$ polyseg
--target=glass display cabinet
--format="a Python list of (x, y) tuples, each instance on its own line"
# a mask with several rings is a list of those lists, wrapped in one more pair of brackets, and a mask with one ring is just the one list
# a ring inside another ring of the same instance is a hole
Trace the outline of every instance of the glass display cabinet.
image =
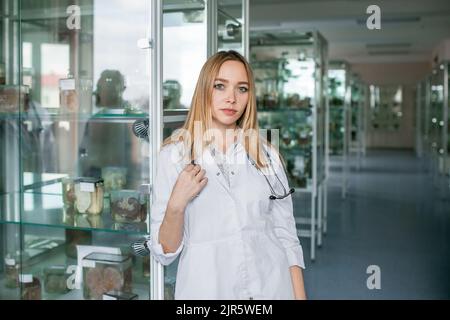
[(353, 74), (351, 80), (351, 84), (350, 88), (351, 92), (351, 103), (350, 101), (351, 109), (351, 116), (350, 147), (350, 151), (352, 154), (356, 154), (356, 166), (359, 171), (361, 164), (362, 158), (365, 153), (365, 122), (366, 94), (366, 87), (357, 74)]
[(425, 81), (421, 81), (417, 83), (415, 90), (416, 90), (415, 120), (415, 151), (418, 158), (423, 158), (423, 145), (424, 129), (422, 119), (424, 111), (424, 105), (425, 105), (423, 97), (424, 97), (423, 93), (424, 89), (423, 82)]
[(250, 47), (251, 63), (255, 78), (258, 110), (258, 117), (260, 128), (271, 130), (270, 141), (278, 147), (286, 162), (287, 173), (290, 186), (294, 187), (298, 193), (308, 193), (311, 197), (310, 218), (305, 220), (299, 217), (296, 221), (300, 224), (310, 224), (310, 230), (299, 230), (299, 236), (311, 237), (311, 258), (315, 259), (315, 242), (321, 243), (322, 229), (324, 213), (326, 169), (326, 139), (327, 131), (325, 123), (326, 119), (327, 61), (328, 57), (326, 40), (317, 32), (273, 32), (269, 30), (250, 33)]
[(349, 88), (350, 83), (349, 79), (350, 69), (349, 65), (345, 62), (333, 61), (329, 63), (328, 80), (329, 110), (329, 133), (330, 144), (329, 153), (332, 155), (343, 155), (344, 149), (344, 134), (345, 130), (344, 123), (344, 111), (346, 100), (346, 93)]
[(433, 183), (438, 191), (439, 197), (446, 198), (450, 190), (450, 164), (449, 153), (450, 149), (449, 108), (449, 82), (448, 78), (449, 68), (449, 62), (445, 60), (438, 63), (432, 71), (426, 78), (419, 82), (417, 86), (416, 133), (416, 147), (418, 156), (422, 157), (424, 166), (429, 169)]
[(329, 116), (328, 128), (329, 130), (329, 147), (328, 151), (333, 160), (341, 157), (340, 165), (342, 169), (341, 178), (341, 189), (342, 197), (345, 198), (348, 185), (349, 167), (350, 136), (351, 110), (351, 72), (350, 67), (346, 62), (340, 61), (334, 61), (330, 63), (328, 74)]
[(417, 84), (416, 91), (416, 152), (417, 156), (423, 160), (422, 162), (426, 165), (429, 153), (428, 143), (429, 125), (429, 92), (431, 91), (429, 77), (427, 76), (421, 81)]
[(443, 180), (442, 178), (446, 148), (444, 148), (444, 134), (445, 122), (444, 114), (445, 116), (444, 103), (444, 79), (445, 73), (438, 65), (432, 72), (430, 80), (430, 109), (429, 138), (431, 162), (431, 170), (434, 184), (436, 188), (439, 188)]
[(450, 99), (449, 95), (450, 83), (449, 79), (450, 63), (449, 61), (445, 61), (440, 65), (440, 69), (443, 74), (444, 94), (444, 128), (443, 132), (444, 160), (444, 172), (446, 176), (446, 194), (448, 195), (450, 188), (450, 109)]
[(370, 85), (370, 114), (371, 126), (373, 130), (384, 130), (395, 131), (399, 129), (402, 114), (403, 94), (402, 86), (394, 85), (386, 85), (380, 86)]
[(65, 1), (1, 0), (1, 26), (0, 127), (1, 169), (0, 184), (0, 258), (0, 299), (93, 299), (133, 297), (140, 299), (150, 299), (150, 261), (133, 256), (129, 244), (148, 233), (149, 199), (149, 186), (151, 182), (151, 146), (148, 139), (136, 136), (133, 129), (136, 124), (148, 118), (150, 113), (151, 53), (143, 45), (150, 37), (151, 1), (141, 1), (132, 6), (119, 1), (113, 3), (95, 0)]
[(417, 84), (417, 107), (416, 114), (418, 115), (416, 121), (416, 131), (417, 137), (419, 141), (416, 142), (418, 151), (418, 155), (422, 160), (422, 164), (424, 168), (431, 169), (432, 162), (431, 159), (430, 128), (431, 121), (430, 116), (430, 104), (431, 82), (431, 76), (429, 75)]
[(448, 93), (449, 87), (448, 73), (449, 65), (448, 61), (443, 61), (436, 66), (431, 75), (430, 106), (430, 137), (433, 172), (433, 179), (440, 192), (441, 197), (448, 196), (450, 181), (449, 136), (449, 97)]

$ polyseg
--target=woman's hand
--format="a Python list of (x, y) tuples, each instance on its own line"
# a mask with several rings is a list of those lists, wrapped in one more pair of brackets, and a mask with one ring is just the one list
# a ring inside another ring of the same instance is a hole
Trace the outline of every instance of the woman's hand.
[(168, 207), (179, 209), (184, 212), (184, 209), (190, 201), (194, 199), (207, 184), (207, 177), (205, 177), (205, 170), (201, 169), (200, 165), (188, 164), (180, 174), (173, 188), (172, 193), (170, 197)]

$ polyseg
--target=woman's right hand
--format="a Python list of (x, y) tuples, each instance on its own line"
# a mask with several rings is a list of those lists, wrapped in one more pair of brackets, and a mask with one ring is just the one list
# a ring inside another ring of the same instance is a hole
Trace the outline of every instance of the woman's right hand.
[(188, 164), (184, 169), (179, 175), (177, 180), (173, 188), (172, 193), (170, 197), (168, 205), (173, 208), (177, 208), (184, 209), (190, 201), (194, 199), (207, 184), (207, 177), (205, 177), (205, 170), (201, 169), (200, 165)]

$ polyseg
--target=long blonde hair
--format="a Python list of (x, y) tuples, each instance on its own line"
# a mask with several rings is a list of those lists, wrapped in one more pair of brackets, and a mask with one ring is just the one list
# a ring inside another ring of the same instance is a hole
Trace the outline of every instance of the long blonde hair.
[[(244, 66), (247, 74), (249, 86), (248, 91), (249, 97), (247, 105), (244, 112), (241, 117), (237, 120), (236, 124), (244, 133), (243, 145), (248, 155), (254, 160), (257, 168), (267, 167), (267, 159), (262, 149), (261, 144), (266, 144), (269, 148), (271, 145), (268, 141), (259, 135), (259, 129), (257, 117), (257, 110), (254, 79), (252, 70), (249, 64), (243, 56), (235, 51), (231, 50), (218, 52), (210, 57), (203, 66), (200, 73), (193, 96), (190, 109), (188, 113), (187, 118), (181, 130), (177, 130), (170, 136), (163, 141), (162, 147), (171, 143), (179, 141), (183, 141), (185, 148), (190, 151), (189, 161), (194, 160), (201, 154), (201, 150), (211, 142), (208, 132), (212, 127), (212, 117), (211, 104), (214, 81), (223, 63), (227, 61), (236, 61), (241, 62)], [(195, 128), (195, 122), (202, 124), (201, 128)], [(207, 131), (207, 139), (202, 138)], [(283, 164), (284, 160), (280, 157)]]

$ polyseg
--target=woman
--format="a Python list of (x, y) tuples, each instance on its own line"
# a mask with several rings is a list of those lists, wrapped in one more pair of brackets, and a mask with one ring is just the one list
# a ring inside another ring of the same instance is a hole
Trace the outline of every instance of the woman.
[[(279, 155), (270, 144), (258, 135), (254, 81), (248, 62), (237, 51), (218, 52), (209, 58), (201, 70), (188, 116), (183, 128), (164, 141), (157, 164), (157, 175), (154, 185), (155, 200), (151, 210), (151, 239), (148, 245), (153, 256), (164, 265), (171, 264), (181, 253), (177, 274), (175, 299), (305, 299), (302, 270), (304, 266), (302, 249), (297, 236), (291, 196), (282, 189), (289, 186)], [(270, 199), (274, 194), (284, 196), (279, 199)]]

